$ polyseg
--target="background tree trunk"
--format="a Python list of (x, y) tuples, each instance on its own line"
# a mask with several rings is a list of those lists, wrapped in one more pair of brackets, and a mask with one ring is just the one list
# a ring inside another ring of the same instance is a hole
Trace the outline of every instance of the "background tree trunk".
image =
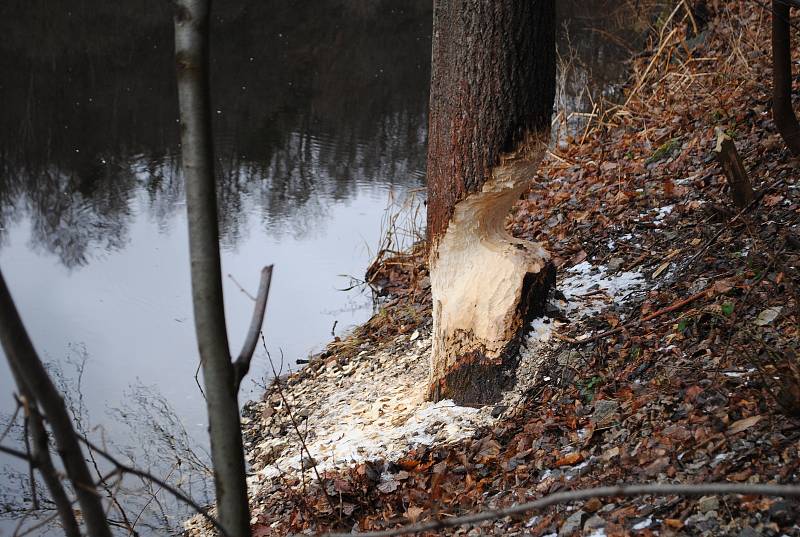
[(250, 536), (249, 512), (237, 393), (238, 385), (230, 355), (225, 321), (219, 250), (219, 239), (208, 77), (208, 29), (210, 5), (206, 0), (177, 0), (175, 7), (175, 47), (181, 134), (182, 163), (186, 188), (190, 249), (192, 289), (195, 326), (206, 391), (211, 451), (214, 472), (217, 507), (221, 525), (230, 537)]
[(555, 9), (553, 0), (500, 0), (492, 2), (477, 0), (436, 0), (434, 14), (428, 165), (428, 227), (434, 323), (430, 395), (434, 400), (451, 398), (462, 404), (485, 404), (495, 401), (514, 370), (516, 353), (526, 321), (542, 310), (547, 292), (555, 277), (548, 254), (537, 244), (515, 239), (506, 232), (503, 224), (510, 208), (531, 183), (548, 143), (555, 88)]
[(790, 11), (789, 4), (784, 0), (772, 0), (772, 47), (773, 69), (773, 119), (780, 134), (791, 151), (795, 155), (800, 156), (800, 127), (792, 105), (792, 83), (790, 21)]

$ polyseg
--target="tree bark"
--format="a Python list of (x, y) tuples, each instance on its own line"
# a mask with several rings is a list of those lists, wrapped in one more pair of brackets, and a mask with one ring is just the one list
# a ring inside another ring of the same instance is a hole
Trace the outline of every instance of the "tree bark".
[(800, 127), (792, 105), (792, 77), (791, 58), (790, 13), (789, 4), (784, 0), (772, 0), (772, 46), (773, 68), (773, 119), (779, 132), (792, 153), (800, 157)]
[(491, 3), (478, 0), (435, 0), (434, 13), (428, 164), (428, 233), (434, 321), (434, 333), (429, 396), (435, 400), (450, 398), (461, 404), (486, 404), (495, 401), (514, 373), (518, 345), (531, 318), (543, 310), (547, 292), (554, 279), (554, 268), (542, 246), (513, 238), (505, 231), (504, 222), (512, 204), (529, 188), (548, 143), (555, 88), (555, 9), (553, 0), (499, 0)]
[(230, 537), (250, 536), (249, 515), (244, 459), (235, 376), (230, 354), (225, 321), (219, 249), (219, 237), (210, 108), (208, 70), (209, 56), (208, 31), (210, 4), (204, 0), (177, 0), (175, 15), (175, 49), (181, 133), (182, 163), (186, 188), (195, 328), (203, 371), (209, 421), (209, 430), (218, 512), (221, 525)]
[[(112, 537), (101, 500), (97, 492), (63, 399), (50, 378), (35, 350), (14, 304), (3, 277), (0, 272), (0, 338), (10, 366), (22, 394), (30, 397), (29, 404), (40, 406), (43, 414), (51, 428), (58, 452), (63, 462), (66, 473), (73, 485), (88, 533), (92, 537)], [(39, 430), (36, 423), (32, 423), (34, 436), (34, 449), (36, 453), (41, 445), (43, 430)], [(65, 522), (65, 529), (74, 529), (68, 517)], [(65, 515), (62, 505), (58, 505), (60, 514)], [(38, 411), (34, 406), (35, 415), (38, 419)]]

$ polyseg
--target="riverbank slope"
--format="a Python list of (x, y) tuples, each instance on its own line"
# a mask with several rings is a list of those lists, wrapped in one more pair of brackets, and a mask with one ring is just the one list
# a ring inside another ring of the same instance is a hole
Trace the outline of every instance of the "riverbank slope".
[[(379, 270), (394, 296), (379, 314), (344, 341), (337, 341), (302, 370), (274, 385), (261, 401), (248, 407), (244, 420), (251, 477), (253, 519), (256, 535), (314, 534), (334, 529), (373, 530), (525, 502), (555, 491), (626, 482), (695, 483), (725, 481), (740, 483), (797, 483), (800, 443), (797, 424), (800, 378), (796, 352), (800, 274), (800, 199), (797, 166), (777, 134), (770, 116), (770, 13), (755, 3), (709, 2), (709, 11), (690, 14), (680, 7), (655, 29), (649, 50), (634, 59), (622, 104), (599, 104), (585, 130), (552, 148), (530, 193), (516, 205), (508, 223), (514, 234), (543, 243), (559, 264), (558, 291), (545, 318), (534, 322), (523, 351), (517, 384), (496, 407), (476, 409), (424, 402), (430, 327), (430, 299), (423, 260), (414, 253)], [(799, 535), (797, 505), (773, 497), (646, 497), (609, 501), (591, 500), (439, 533), (479, 535), (767, 535)], [(719, 131), (732, 137), (757, 191), (756, 202), (742, 212), (734, 207), (714, 151)]]

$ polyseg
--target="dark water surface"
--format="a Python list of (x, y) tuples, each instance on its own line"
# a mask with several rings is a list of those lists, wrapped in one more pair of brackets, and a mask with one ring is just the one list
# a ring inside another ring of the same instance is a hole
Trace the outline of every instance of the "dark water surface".
[[(9, 0), (0, 8), (0, 265), (37, 349), (74, 392), (80, 367), (85, 425), (121, 448), (151, 442), (144, 429), (157, 419), (141, 408), (167, 402), (193, 439), (205, 446), (205, 406), (194, 379), (197, 357), (192, 321), (184, 192), (180, 170), (169, 2), (146, 0), (124, 2)], [(371, 297), (361, 290), (338, 291), (351, 283), (344, 275), (361, 277), (377, 242), (388, 199), (424, 185), (431, 20), (431, 1), (385, 0), (246, 1), (218, 0), (214, 7), (211, 71), (218, 173), (223, 274), (230, 340), (235, 353), (247, 330), (253, 301), (242, 290), (256, 291), (260, 266), (276, 264), (264, 333), (271, 352), (283, 349), (288, 365), (325, 345), (335, 321), (337, 334), (372, 315)], [(586, 91), (610, 93), (624, 71), (621, 60), (643, 28), (614, 1), (559, 1), (565, 23), (559, 47), (564, 56), (570, 44), (575, 58), (562, 83), (560, 105), (568, 111), (591, 110)], [(0, 479), (0, 501), (19, 500), (23, 495), (11, 461), (0, 455), (7, 477)], [(0, 364), (0, 412), (6, 417), (14, 408), (12, 383), (4, 359)], [(258, 350), (251, 376), (256, 379), (272, 376), (265, 352)], [(257, 395), (259, 387), (246, 381), (243, 400)], [(130, 453), (141, 460), (148, 450), (137, 447)], [(11, 534), (9, 523), (0, 522), (0, 535)], [(125, 422), (138, 413), (140, 430)]]

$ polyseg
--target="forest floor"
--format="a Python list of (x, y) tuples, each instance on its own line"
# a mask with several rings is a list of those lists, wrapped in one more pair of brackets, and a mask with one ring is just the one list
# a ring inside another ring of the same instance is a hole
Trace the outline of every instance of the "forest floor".
[[(541, 242), (559, 264), (559, 291), (546, 318), (535, 323), (524, 359), (533, 364), (512, 398), (491, 409), (432, 410), (414, 392), (423, 384), (430, 323), (430, 291), (420, 247), (370, 271), (391, 297), (379, 314), (344, 340), (334, 342), (304, 369), (284, 379), (245, 412), (246, 441), (251, 461), (255, 535), (316, 534), (334, 530), (376, 530), (526, 502), (556, 491), (626, 483), (797, 483), (800, 460), (800, 371), (796, 346), (800, 308), (800, 184), (797, 165), (775, 130), (770, 114), (770, 14), (756, 3), (713, 2), (707, 22), (679, 10), (653, 33), (649, 50), (631, 60), (631, 75), (622, 104), (599, 104), (586, 130), (558, 143), (548, 155), (529, 194), (516, 205), (508, 223), (514, 235)], [(800, 535), (798, 503), (756, 496), (644, 497), (582, 501), (529, 514), (436, 532), (461, 535)], [(741, 211), (733, 205), (714, 150), (719, 130), (733, 138), (756, 191), (756, 201)], [(377, 422), (384, 427), (363, 442), (376, 450), (361, 451), (344, 432)], [(336, 404), (353, 411), (361, 397), (369, 403), (353, 414), (375, 416), (337, 425)]]

